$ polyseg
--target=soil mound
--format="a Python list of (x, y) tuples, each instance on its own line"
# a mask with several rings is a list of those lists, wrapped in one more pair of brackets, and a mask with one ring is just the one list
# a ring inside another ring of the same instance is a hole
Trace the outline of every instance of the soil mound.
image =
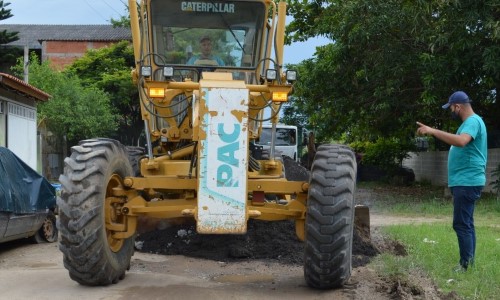
[[(252, 259), (271, 260), (286, 264), (303, 264), (304, 243), (297, 239), (295, 232), (295, 226), (293, 221), (276, 221), (272, 222), (256, 220), (249, 220), (247, 233), (243, 235), (207, 235), (197, 234), (193, 224), (172, 225), (165, 229), (148, 232), (139, 235), (136, 240), (136, 247), (138, 251), (157, 254), (170, 255), (181, 255), (225, 262)], [(369, 237), (363, 236), (359, 230), (355, 230), (353, 241), (353, 268), (367, 264), (372, 256), (378, 255), (378, 250), (371, 244)]]
[[(304, 243), (297, 239), (295, 232), (295, 225), (293, 221), (275, 221), (271, 222), (251, 219), (248, 223), (247, 233), (243, 235), (205, 235), (197, 234), (194, 223), (177, 224), (173, 223), (164, 223), (165, 229), (146, 232), (139, 235), (136, 240), (136, 250), (143, 252), (167, 255), (181, 255), (226, 262), (250, 259), (272, 260), (285, 264), (303, 264)], [(353, 256), (352, 261), (353, 267), (366, 265), (372, 257), (376, 256), (379, 252), (370, 239), (370, 233), (364, 228), (355, 227), (353, 239)], [(291, 181), (307, 181), (309, 177), (309, 171), (289, 157), (283, 156), (286, 178)]]

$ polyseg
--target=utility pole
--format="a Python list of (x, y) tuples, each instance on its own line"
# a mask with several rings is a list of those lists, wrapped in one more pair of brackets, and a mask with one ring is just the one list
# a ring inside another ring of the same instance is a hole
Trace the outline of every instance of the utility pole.
[(29, 77), (28, 79), (29, 71), (29, 49), (28, 45), (25, 45), (24, 48), (24, 62), (23, 66), (24, 78), (24, 82), (29, 83)]

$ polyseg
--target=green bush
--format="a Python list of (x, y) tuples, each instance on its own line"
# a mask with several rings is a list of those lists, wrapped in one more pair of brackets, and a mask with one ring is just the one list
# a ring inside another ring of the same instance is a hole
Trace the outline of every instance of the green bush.
[(405, 143), (396, 138), (380, 138), (375, 142), (357, 142), (351, 143), (351, 147), (355, 149), (355, 151), (362, 154), (361, 164), (376, 166), (386, 171), (391, 172), (395, 170), (402, 165), (402, 161), (409, 156), (409, 152), (414, 148), (414, 144)]
[(349, 146), (357, 153), (365, 153), (367, 148), (372, 144), (371, 142), (363, 141), (356, 141), (349, 144)]

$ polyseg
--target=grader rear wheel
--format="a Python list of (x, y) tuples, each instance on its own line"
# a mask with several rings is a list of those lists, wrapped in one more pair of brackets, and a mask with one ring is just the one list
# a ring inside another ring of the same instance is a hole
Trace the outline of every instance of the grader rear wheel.
[(128, 158), (132, 168), (133, 174), (133, 176), (137, 176), (136, 177), (141, 175), (140, 170), (140, 160), (144, 155), (146, 150), (142, 147), (132, 146), (126, 146), (126, 151), (128, 155)]
[(349, 147), (338, 145), (323, 145), (317, 150), (311, 170), (311, 175), (307, 205), (307, 212), (305, 224), (305, 243), (304, 274), (307, 284), (314, 288), (324, 289), (337, 288), (343, 285), (350, 277), (352, 268), (351, 264), (354, 214), (354, 196), (356, 172), (356, 162), (353, 154)]
[(65, 266), (68, 270), (71, 278), (81, 284), (86, 285), (107, 285), (117, 282), (124, 277), (134, 250), (134, 237), (126, 239), (117, 239), (113, 238), (114, 229), (127, 222), (126, 216), (117, 213), (116, 207), (120, 206), (125, 200), (113, 196), (113, 190), (123, 188), (122, 180), (126, 177), (132, 175), (132, 171), (125, 148), (118, 141), (107, 139), (84, 140), (77, 146), (73, 147), (71, 156), (65, 159), (65, 172), (59, 179), (62, 185), (61, 196), (57, 199), (60, 212), (58, 225), (61, 236), (59, 247), (63, 253)]

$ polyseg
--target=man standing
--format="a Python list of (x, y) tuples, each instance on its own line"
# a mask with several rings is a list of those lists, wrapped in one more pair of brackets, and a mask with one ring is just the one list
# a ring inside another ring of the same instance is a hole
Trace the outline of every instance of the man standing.
[(455, 134), (442, 131), (417, 122), (418, 128), (416, 133), (431, 135), (450, 145), (448, 160), (448, 185), (452, 193), (454, 206), (453, 219), (453, 227), (457, 235), (460, 255), (460, 265), (457, 271), (464, 271), (474, 263), (476, 240), (473, 215), (475, 203), (480, 197), (482, 189), (486, 183), (487, 139), (486, 127), (481, 117), (474, 113), (469, 97), (462, 91), (457, 91), (450, 96), (448, 102), (442, 108), (451, 110), (452, 117), (462, 121), (461, 125)]

